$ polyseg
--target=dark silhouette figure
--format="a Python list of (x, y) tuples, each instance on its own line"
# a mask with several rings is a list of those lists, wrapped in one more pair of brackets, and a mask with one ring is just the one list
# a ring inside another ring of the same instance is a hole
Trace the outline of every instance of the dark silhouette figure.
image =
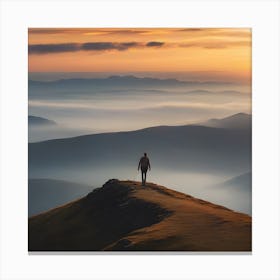
[(138, 165), (138, 172), (141, 166), (142, 180), (142, 185), (145, 186), (146, 180), (146, 174), (148, 170), (148, 167), (150, 171), (151, 169), (149, 158), (148, 158), (146, 153), (145, 152), (143, 157), (141, 157), (141, 158)]

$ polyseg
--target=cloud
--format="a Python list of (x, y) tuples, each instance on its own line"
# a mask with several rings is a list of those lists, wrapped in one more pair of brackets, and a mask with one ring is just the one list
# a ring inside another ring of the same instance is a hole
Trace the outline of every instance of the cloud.
[(180, 43), (173, 42), (168, 43), (157, 41), (151, 41), (146, 43), (140, 42), (97, 42), (75, 43), (48, 44), (31, 44), (28, 46), (29, 54), (42, 54), (61, 53), (66, 52), (89, 51), (95, 51), (97, 52), (114, 50), (121, 51), (125, 51), (129, 49), (136, 48), (154, 48), (162, 47), (175, 48), (179, 47), (182, 48), (193, 48), (216, 49), (222, 49), (226, 48), (242, 46), (246, 46), (250, 47), (252, 41), (248, 40), (241, 40), (233, 41), (218, 39), (213, 40), (193, 40), (188, 42)]
[(115, 42), (88, 42), (80, 44), (78, 43), (74, 43), (52, 44), (32, 44), (28, 46), (29, 54), (39, 54), (60, 53), (65, 52), (88, 51), (108, 51), (110, 50), (125, 51), (132, 48), (155, 47), (160, 47), (164, 45), (164, 42), (157, 42), (153, 41), (148, 43), (132, 42), (119, 42), (121, 43)]
[(149, 47), (160, 47), (164, 45), (164, 42), (160, 42), (153, 41), (146, 43), (146, 46)]
[(231, 47), (246, 46), (250, 46), (252, 42), (248, 41), (232, 41), (218, 40), (214, 40), (212, 41), (194, 41), (187, 43), (178, 44), (177, 46), (179, 47), (186, 48), (195, 48), (214, 49), (222, 49)]
[(108, 34), (114, 35), (112, 34), (119, 35), (128, 35), (143, 34), (147, 34), (151, 32), (151, 30), (144, 30), (138, 29), (140, 30), (132, 29), (114, 29), (106, 32), (110, 33)]
[[(44, 108), (53, 109), (76, 110), (91, 110), (103, 112), (124, 112), (149, 111), (153, 112), (158, 111), (164, 111), (173, 110), (182, 111), (188, 109), (205, 109), (209, 110), (230, 109), (230, 110), (235, 109), (243, 111), (248, 109), (248, 99), (243, 101), (238, 99), (227, 101), (225, 94), (219, 97), (219, 103), (212, 98), (214, 102), (205, 101), (207, 102), (199, 101), (195, 98), (190, 97), (186, 100), (187, 99), (177, 100), (173, 101), (170, 95), (166, 97), (166, 101), (160, 101), (152, 95), (148, 102), (142, 102), (135, 104), (132, 99), (128, 99), (128, 104), (123, 104), (113, 99), (107, 102), (102, 102), (96, 103), (94, 99), (85, 101), (75, 100), (75, 102), (72, 100), (56, 100), (52, 99), (46, 100), (29, 100), (28, 105), (29, 103), (30, 108)], [(121, 94), (119, 97), (122, 98)]]
[(142, 46), (139, 43), (135, 42), (114, 43), (112, 42), (88, 42), (90, 43), (85, 43), (81, 45), (80, 50), (87, 50), (87, 51), (91, 50), (96, 51), (115, 50), (121, 51), (126, 50), (130, 48)]
[(74, 43), (65, 43), (61, 44), (39, 44), (29, 45), (28, 48), (29, 54), (43, 54), (52, 53), (71, 52), (78, 51), (79, 49), (79, 45)]
[(179, 29), (176, 31), (183, 32), (197, 32), (205, 30), (206, 29), (198, 28), (182, 28), (184, 29)]
[(67, 32), (67, 29), (55, 28), (29, 28), (28, 31), (29, 35), (36, 34), (55, 34), (68, 33), (72, 32), (70, 28)]
[(251, 37), (251, 29), (247, 28), (183, 28), (181, 29), (177, 29), (177, 32), (180, 32), (185, 33), (190, 36), (197, 38), (225, 38), (225, 37), (230, 38), (234, 38), (238, 40), (238, 38), (246, 38), (250, 39)]
[(128, 35), (147, 34), (153, 31), (153, 29), (149, 30), (137, 29), (128, 29), (120, 28), (122, 29), (115, 28), (111, 29), (105, 28), (29, 28), (28, 32), (32, 35), (38, 35), (42, 34), (57, 35), (66, 34), (73, 35), (71, 34), (86, 35)]
[(190, 36), (198, 38), (207, 37), (220, 37), (251, 38), (251, 29), (247, 28), (157, 28), (159, 29), (149, 28), (144, 29), (138, 28), (133, 28), (129, 29), (121, 28), (29, 28), (28, 31), (29, 35), (33, 36), (40, 35), (48, 35), (53, 36), (58, 35), (62, 35), (70, 36), (74, 35), (91, 36), (130, 36), (139, 35), (148, 36), (158, 34), (168, 34), (180, 32), (184, 35)]
[(128, 49), (131, 48), (141, 47), (143, 45), (142, 44), (135, 42), (125, 42), (121, 43), (107, 42), (89, 42), (81, 44), (75, 43), (53, 44), (37, 44), (29, 45), (28, 50), (29, 50), (29, 54), (40, 54), (59, 53), (66, 52), (87, 51), (101, 51), (114, 50), (123, 51)]

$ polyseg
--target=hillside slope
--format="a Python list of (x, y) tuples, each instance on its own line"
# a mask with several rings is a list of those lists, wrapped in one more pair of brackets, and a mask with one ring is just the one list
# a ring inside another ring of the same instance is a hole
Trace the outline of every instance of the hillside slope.
[(241, 173), (251, 168), (251, 134), (250, 130), (236, 130), (232, 131), (227, 129), (188, 125), (186, 126), (167, 126), (153, 127), (134, 131), (96, 134), (70, 138), (52, 140), (35, 143), (30, 143), (28, 153), (29, 159), (29, 177), (38, 177), (56, 177), (67, 169), (67, 174), (78, 176), (81, 171), (85, 172), (90, 167), (96, 167), (107, 171), (111, 167), (115, 168), (116, 166), (125, 168), (129, 166), (134, 165), (138, 158), (144, 151), (151, 155), (153, 164), (159, 168), (171, 168), (177, 171), (182, 170), (209, 172), (217, 172), (225, 171), (236, 174)]
[(92, 251), (101, 250), (124, 251), (251, 251), (251, 218), (244, 214), (238, 213), (221, 206), (217, 205), (150, 183), (143, 188), (139, 182), (110, 180), (101, 188), (96, 189), (83, 198), (33, 217), (29, 218), (29, 251)]
[(243, 129), (251, 131), (252, 121), (252, 115), (243, 113), (237, 113), (237, 114), (229, 116), (225, 118), (219, 119), (211, 119), (206, 122), (205, 122), (201, 124), (210, 127), (222, 128), (235, 129)]

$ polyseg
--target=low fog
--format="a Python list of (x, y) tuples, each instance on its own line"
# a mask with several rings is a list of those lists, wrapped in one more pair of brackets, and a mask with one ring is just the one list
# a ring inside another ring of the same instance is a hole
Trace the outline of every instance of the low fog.
[(69, 88), (67, 90), (53, 86), (38, 86), (29, 88), (29, 115), (40, 116), (56, 122), (57, 126), (45, 127), (42, 129), (39, 127), (29, 126), (29, 142), (34, 142), (57, 138), (62, 138), (86, 134), (121, 131), (129, 131), (153, 126), (166, 125), (181, 125), (202, 122), (211, 118), (221, 118), (241, 112), (250, 113), (251, 109), (250, 103), (251, 97), (248, 87), (243, 86), (243, 91), (235, 91), (235, 85), (228, 85), (227, 87), (220, 85), (212, 85), (209, 91), (209, 85), (197, 84), (192, 84), (191, 86), (179, 87), (149, 88), (137, 87), (133, 89), (113, 89), (111, 86), (99, 88), (89, 87), (74, 89)]
[[(40, 185), (41, 179), (64, 180), (61, 189), (59, 203), (65, 203), (87, 193), (91, 189), (102, 186), (108, 179), (135, 180), (140, 181), (140, 175), (137, 171), (138, 161), (143, 152), (147, 151), (151, 160), (152, 168), (147, 180), (208, 201), (223, 205), (237, 211), (251, 214), (251, 193), (241, 180), (236, 180), (236, 186), (228, 181), (251, 170), (251, 130), (236, 133), (232, 131), (199, 131), (200, 140), (194, 135), (184, 134), (180, 131), (175, 135), (171, 146), (164, 146), (173, 132), (155, 135), (154, 144), (147, 149), (150, 136), (144, 141), (134, 135), (133, 141), (140, 141), (132, 145), (131, 139), (112, 141), (108, 138), (105, 146), (104, 140), (95, 143), (90, 139), (80, 143), (76, 138), (65, 142), (57, 143), (49, 142), (40, 146), (33, 142), (107, 132), (132, 131), (143, 128), (164, 125), (172, 126), (201, 123), (213, 118), (223, 118), (241, 112), (251, 114), (251, 93), (249, 87), (235, 84), (213, 84), (196, 83), (186, 86), (145, 87), (115, 88), (110, 85), (101, 87), (60, 87), (56, 85), (42, 85), (40, 83), (29, 87), (29, 115), (41, 117), (54, 121), (56, 125), (29, 125), (29, 179), (37, 178)], [(44, 197), (40, 197), (40, 192), (36, 192), (36, 198), (45, 202), (44, 209), (36, 206), (35, 200), (29, 200), (32, 208), (31, 214), (57, 206), (54, 200), (56, 189), (44, 187)], [(73, 184), (86, 186), (77, 191)], [(67, 188), (67, 182), (71, 182), (73, 188)]]
[[(180, 172), (170, 169), (162, 169), (154, 165), (151, 157), (152, 171), (147, 173), (147, 181), (155, 183), (193, 196), (202, 199), (225, 206), (236, 211), (246, 213), (251, 215), (251, 194), (246, 187), (240, 184), (235, 187), (228, 187), (225, 183), (235, 175), (226, 173), (188, 172)], [(137, 171), (137, 166), (138, 162), (136, 161), (134, 166), (132, 166), (125, 168), (119, 168), (118, 166), (107, 168), (92, 168), (77, 170), (74, 172), (70, 170), (59, 171), (49, 170), (46, 170), (37, 176), (52, 179), (60, 179), (76, 183), (87, 185), (93, 190), (94, 188), (101, 187), (107, 180), (112, 179), (141, 181), (141, 172)], [(72, 192), (73, 199), (78, 190), (68, 190), (65, 197), (68, 198)], [(80, 189), (79, 197), (88, 193), (88, 189)], [(55, 197), (57, 192), (52, 190), (49, 194), (49, 197)], [(49, 201), (48, 195), (44, 192), (44, 200)], [(49, 204), (52, 204), (52, 200), (50, 200)], [(66, 198), (64, 203), (68, 202)], [(238, 177), (240, 174), (236, 174)]]

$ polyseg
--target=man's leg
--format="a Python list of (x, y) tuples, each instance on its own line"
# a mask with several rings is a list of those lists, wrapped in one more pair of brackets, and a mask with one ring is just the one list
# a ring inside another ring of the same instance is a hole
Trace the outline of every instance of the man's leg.
[(144, 173), (144, 186), (146, 182), (146, 170)]
[(142, 180), (142, 185), (144, 185), (144, 172), (145, 171), (141, 170)]

